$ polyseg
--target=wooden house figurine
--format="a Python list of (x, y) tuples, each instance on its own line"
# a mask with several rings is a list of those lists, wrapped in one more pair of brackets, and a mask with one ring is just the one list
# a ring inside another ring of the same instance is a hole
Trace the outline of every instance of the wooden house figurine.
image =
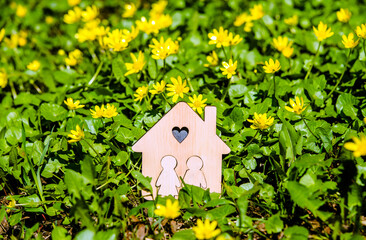
[[(190, 108), (188, 104), (184, 102), (179, 102), (164, 116), (143, 136), (132, 146), (132, 150), (136, 152), (142, 152), (142, 174), (152, 178), (151, 182), (154, 197), (157, 195), (165, 196), (170, 195), (177, 196), (179, 190), (182, 186), (181, 177), (185, 183), (205, 188), (209, 188), (211, 192), (221, 193), (222, 161), (222, 155), (230, 153), (230, 149), (216, 134), (216, 107), (210, 106), (205, 106), (204, 116), (204, 120)], [(146, 199), (151, 199), (148, 193), (142, 192)]]

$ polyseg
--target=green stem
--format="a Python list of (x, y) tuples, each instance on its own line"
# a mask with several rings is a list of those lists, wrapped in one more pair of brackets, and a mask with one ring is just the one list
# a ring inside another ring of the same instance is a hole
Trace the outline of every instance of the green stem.
[(231, 84), (231, 78), (230, 78), (226, 89), (225, 90), (225, 91), (221, 99), (221, 101), (224, 101), (227, 95), (229, 88)]
[(276, 86), (275, 77), (275, 73), (273, 73), (273, 77), (274, 89), (274, 95), (276, 98)]
[(253, 137), (251, 139), (244, 147), (244, 149), (246, 149), (254, 139), (255, 139), (259, 132), (259, 130), (257, 130), (257, 131)]
[(308, 125), (304, 117), (301, 115), (301, 117), (304, 123), (312, 135), (317, 139), (319, 138), (313, 133), (313, 132)]
[(351, 54), (353, 49), (351, 48), (349, 51), (349, 53), (347, 57), (346, 64), (342, 73), (336, 84), (331, 91), (327, 96), (325, 100), (327, 100), (332, 94), (338, 86), (340, 83), (347, 69), (348, 64), (350, 57)]
[(225, 56), (226, 61), (230, 61), (229, 60), (226, 53), (223, 45), (221, 47)]
[(307, 80), (311, 73), (311, 71), (314, 65), (314, 62), (317, 57), (318, 56), (321, 44), (321, 43), (320, 41), (315, 55), (312, 60), (312, 62), (308, 71), (306, 75), (304, 80)]
[(14, 82), (9, 80), (9, 85), (11, 89), (11, 92), (13, 96), (13, 99), (16, 99), (17, 97), (17, 93), (13, 83)]
[(100, 155), (90, 143), (85, 139), (83, 139), (89, 146), (97, 155), (99, 159), (99, 163), (102, 163), (102, 160)]
[(95, 73), (91, 79), (88, 84), (88, 86), (91, 86), (96, 79), (99, 74), (104, 63), (102, 60), (99, 64), (97, 69)]
[(365, 59), (366, 57), (366, 39), (364, 39), (363, 42), (363, 47), (365, 57), (364, 55)]
[(162, 93), (162, 95), (165, 100), (169, 105), (171, 108), (171, 105), (167, 99), (164, 93)]

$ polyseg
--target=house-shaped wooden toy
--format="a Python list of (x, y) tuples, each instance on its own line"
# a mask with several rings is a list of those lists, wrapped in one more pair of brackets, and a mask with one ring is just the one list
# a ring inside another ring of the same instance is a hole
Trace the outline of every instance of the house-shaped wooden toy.
[[(216, 107), (210, 106), (206, 106), (204, 110), (204, 120), (190, 108), (188, 104), (184, 102), (179, 102), (164, 116), (142, 137), (132, 146), (133, 151), (138, 152), (142, 152), (142, 174), (152, 178), (151, 182), (154, 197), (157, 195), (165, 196), (170, 195), (177, 196), (179, 190), (182, 186), (181, 177), (186, 184), (199, 186), (205, 189), (209, 188), (211, 192), (221, 193), (222, 161), (222, 155), (230, 153), (230, 149), (216, 134)], [(142, 192), (146, 199), (151, 199), (146, 192)]]

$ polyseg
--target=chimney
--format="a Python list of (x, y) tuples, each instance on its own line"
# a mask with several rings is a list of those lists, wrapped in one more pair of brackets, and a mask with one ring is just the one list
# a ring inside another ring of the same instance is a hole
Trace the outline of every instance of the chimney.
[(205, 115), (204, 119), (206, 126), (206, 128), (209, 134), (210, 134), (216, 135), (216, 107), (212, 106), (206, 106), (204, 110), (205, 110)]

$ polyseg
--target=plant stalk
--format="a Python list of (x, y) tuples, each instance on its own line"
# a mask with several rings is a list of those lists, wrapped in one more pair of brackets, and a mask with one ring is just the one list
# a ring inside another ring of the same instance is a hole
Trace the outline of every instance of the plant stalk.
[(327, 100), (332, 94), (338, 86), (340, 83), (347, 69), (349, 60), (350, 58), (351, 52), (352, 54), (352, 49), (350, 49), (349, 52), (349, 54), (348, 54), (345, 67), (341, 75), (336, 84), (331, 91), (327, 96), (325, 100)]
[(311, 71), (314, 65), (314, 62), (317, 57), (318, 56), (321, 44), (321, 43), (320, 41), (315, 55), (314, 57), (313, 57), (311, 65), (304, 79), (305, 80), (307, 80), (311, 73)]

